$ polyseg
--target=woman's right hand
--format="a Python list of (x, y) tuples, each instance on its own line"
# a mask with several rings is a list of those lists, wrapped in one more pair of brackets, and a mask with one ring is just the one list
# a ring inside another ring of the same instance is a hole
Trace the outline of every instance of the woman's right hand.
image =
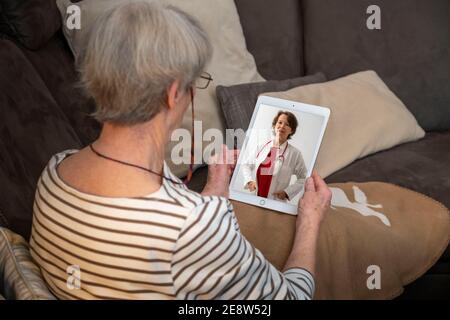
[(312, 176), (306, 180), (304, 196), (300, 200), (298, 206), (297, 227), (304, 223), (315, 225), (319, 225), (324, 218), (327, 210), (330, 206), (332, 194), (331, 191), (321, 177), (313, 170)]
[(331, 191), (321, 177), (314, 171), (312, 175), (306, 181), (305, 188), (305, 192), (298, 205), (297, 228), (295, 237), (293, 247), (286, 263), (284, 270), (295, 267), (304, 268), (314, 275), (315, 274), (316, 252), (320, 225), (325, 216), (326, 212), (330, 205), (332, 195)]
[(257, 186), (255, 181), (249, 181), (246, 186), (248, 190), (249, 189), (251, 192), (255, 191)]

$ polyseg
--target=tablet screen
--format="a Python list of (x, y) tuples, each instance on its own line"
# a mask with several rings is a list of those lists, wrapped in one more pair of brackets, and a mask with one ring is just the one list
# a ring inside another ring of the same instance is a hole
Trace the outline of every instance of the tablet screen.
[(322, 107), (285, 100), (261, 96), (258, 100), (238, 161), (230, 186), (230, 198), (252, 204), (288, 213), (295, 214), (298, 202), (304, 192), (305, 179), (311, 175), (328, 120), (329, 114), (329, 109)]

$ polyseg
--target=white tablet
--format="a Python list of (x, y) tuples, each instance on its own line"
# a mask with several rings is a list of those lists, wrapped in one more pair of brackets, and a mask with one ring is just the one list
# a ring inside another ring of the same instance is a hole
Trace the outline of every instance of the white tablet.
[(260, 96), (257, 102), (230, 184), (230, 199), (290, 214), (297, 214), (297, 205), (304, 192), (305, 179), (311, 175), (330, 114), (330, 110), (324, 107), (264, 96)]

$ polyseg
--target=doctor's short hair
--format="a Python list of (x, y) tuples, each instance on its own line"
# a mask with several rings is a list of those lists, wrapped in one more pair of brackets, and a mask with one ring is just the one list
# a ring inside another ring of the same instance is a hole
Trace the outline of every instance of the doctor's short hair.
[(297, 129), (298, 125), (298, 121), (295, 115), (292, 113), (288, 111), (279, 111), (272, 121), (272, 128), (274, 129), (276, 124), (278, 120), (281, 115), (286, 115), (288, 119), (288, 123), (290, 128), (291, 128), (292, 132), (288, 137), (287, 139), (291, 139), (291, 138), (295, 133)]

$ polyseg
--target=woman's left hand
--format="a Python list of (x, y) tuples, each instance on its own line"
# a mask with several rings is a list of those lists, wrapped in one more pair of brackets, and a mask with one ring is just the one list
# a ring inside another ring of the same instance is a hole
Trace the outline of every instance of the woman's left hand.
[(277, 198), (281, 200), (282, 200), (288, 199), (288, 197), (285, 191), (280, 191), (278, 192), (274, 192), (273, 195)]
[(205, 196), (222, 196), (228, 198), (229, 194), (229, 182), (237, 161), (239, 150), (229, 150), (226, 145), (222, 145), (222, 149), (220, 153), (210, 158), (208, 169), (208, 175), (207, 182), (201, 194)]

